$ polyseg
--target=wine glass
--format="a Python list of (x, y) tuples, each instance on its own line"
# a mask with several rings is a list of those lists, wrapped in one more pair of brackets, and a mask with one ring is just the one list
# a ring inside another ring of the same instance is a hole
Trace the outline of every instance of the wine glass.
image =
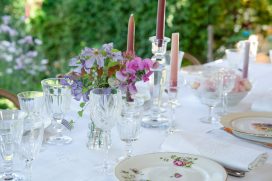
[(220, 86), (221, 82), (220, 77), (218, 71), (210, 73), (205, 73), (200, 77), (196, 80), (195, 80), (191, 86), (196, 92), (197, 96), (199, 97), (201, 102), (209, 107), (209, 112), (208, 117), (200, 118), (201, 122), (213, 124), (218, 122), (218, 120), (214, 115), (214, 111), (213, 111), (215, 107), (220, 101)]
[(228, 93), (231, 92), (234, 87), (236, 78), (236, 75), (234, 70), (226, 68), (221, 68), (218, 72), (218, 73), (220, 80), (220, 86), (221, 98), (221, 102), (222, 106), (221, 115), (225, 115), (227, 113), (228, 103), (227, 104)]
[(14, 173), (13, 170), (13, 159), (15, 154), (19, 148), (21, 141), (23, 130), (23, 124), (24, 120), (27, 115), (25, 112), (18, 110), (0, 110), (0, 149), (1, 155), (4, 161), (4, 169), (3, 174), (0, 175), (0, 180), (9, 181), (19, 181), (22, 177), (19, 175)]
[(65, 85), (61, 84), (67, 79), (63, 78), (50, 78), (48, 79), (42, 80), (42, 84), (45, 100), (46, 107), (48, 112), (51, 116), (52, 118), (52, 122), (50, 126), (49, 126), (47, 130), (47, 131), (52, 135), (47, 138), (47, 143), (55, 145), (61, 145), (68, 144), (72, 142), (72, 138), (69, 136), (70, 132), (62, 123), (64, 119), (65, 114), (69, 111), (71, 100), (71, 90), (69, 85)]
[(30, 181), (31, 179), (32, 165), (32, 161), (35, 159), (39, 152), (42, 144), (44, 132), (44, 125), (43, 121), (44, 119), (42, 114), (43, 112), (44, 101), (43, 92), (35, 91), (25, 91), (27, 92), (22, 92), (17, 95), (18, 99), (19, 99), (20, 107), (21, 109), (28, 113), (27, 117), (25, 119), (24, 123), (24, 127), (21, 145), (20, 144), (21, 156), (25, 159), (26, 167), (26, 177), (25, 179)]
[(120, 90), (113, 89), (109, 88), (94, 88), (90, 93), (90, 103), (92, 108), (90, 110), (90, 116), (96, 127), (97, 127), (103, 130), (104, 134), (104, 147), (103, 147), (106, 153), (106, 154), (102, 168), (102, 173), (106, 173), (109, 174), (111, 170), (111, 166), (108, 161), (108, 155), (110, 147), (111, 137), (111, 130), (115, 125), (116, 121), (120, 119), (122, 106), (122, 95)]
[(133, 149), (132, 148), (132, 143), (136, 141), (137, 141), (140, 132), (141, 118), (142, 118), (141, 109), (142, 103), (138, 104), (139, 103), (138, 101), (134, 102), (128, 102), (124, 101), (121, 115), (121, 119), (117, 122), (117, 129), (121, 140), (126, 143), (126, 154), (123, 156), (119, 158), (119, 160), (123, 160), (124, 159), (132, 156)]

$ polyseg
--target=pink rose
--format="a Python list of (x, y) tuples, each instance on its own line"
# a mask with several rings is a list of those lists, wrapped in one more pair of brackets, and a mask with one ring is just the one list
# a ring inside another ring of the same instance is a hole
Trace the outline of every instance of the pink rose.
[(173, 161), (174, 165), (179, 166), (185, 166), (185, 162), (179, 160), (175, 160)]

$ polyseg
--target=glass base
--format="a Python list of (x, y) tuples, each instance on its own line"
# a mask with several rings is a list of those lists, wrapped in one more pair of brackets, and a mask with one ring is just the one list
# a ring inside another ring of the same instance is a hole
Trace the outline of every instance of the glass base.
[(199, 119), (201, 120), (200, 121), (207, 124), (219, 124), (219, 118), (215, 117), (203, 117)]
[(95, 165), (93, 167), (97, 173), (99, 173), (105, 175), (113, 175), (114, 173), (115, 164), (117, 163), (110, 161), (109, 160), (107, 164), (103, 164)]
[(72, 138), (68, 136), (62, 135), (55, 135), (57, 136), (52, 136), (48, 138), (46, 143), (54, 145), (63, 145), (70, 144), (72, 142)]
[(4, 175), (3, 173), (1, 174), (0, 175), (0, 181), (21, 181), (25, 179), (24, 175), (20, 173), (11, 173), (13, 174), (6, 176), (8, 175)]
[(168, 128), (169, 126), (169, 119), (165, 116), (158, 114), (160, 115), (152, 116), (147, 116), (143, 118), (141, 123), (142, 127), (149, 128)]

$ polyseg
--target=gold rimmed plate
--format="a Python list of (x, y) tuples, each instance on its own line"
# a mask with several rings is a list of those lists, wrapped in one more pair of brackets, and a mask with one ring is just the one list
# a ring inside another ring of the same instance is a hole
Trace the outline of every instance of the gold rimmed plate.
[(159, 152), (131, 157), (122, 161), (116, 166), (115, 170), (115, 174), (117, 178), (121, 181), (175, 181), (179, 180), (188, 181), (210, 181), (214, 180), (219, 181), (225, 181), (227, 177), (227, 173), (223, 167), (217, 163), (213, 161), (203, 157), (189, 154), (178, 153), (174, 152)]
[(254, 137), (263, 138), (267, 141), (264, 142), (268, 142), (272, 141), (272, 113), (268, 112), (245, 112), (241, 113), (232, 113), (222, 117), (221, 122), (225, 128), (231, 129), (233, 133), (237, 136), (241, 137), (241, 135), (242, 135), (249, 139)]

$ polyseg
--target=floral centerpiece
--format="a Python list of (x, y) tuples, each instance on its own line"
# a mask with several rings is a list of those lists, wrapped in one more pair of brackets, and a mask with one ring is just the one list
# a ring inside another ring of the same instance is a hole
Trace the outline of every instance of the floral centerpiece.
[[(138, 81), (148, 81), (150, 76), (152, 73), (151, 69), (154, 63), (149, 59), (143, 59), (139, 57), (130, 55), (132, 54), (123, 53), (113, 47), (113, 43), (108, 44), (104, 44), (101, 48), (84, 48), (79, 55), (71, 59), (69, 66), (73, 67), (72, 71), (65, 77), (72, 80), (70, 84), (72, 90), (72, 94), (77, 101), (82, 101), (80, 107), (83, 109), (78, 112), (82, 117), (83, 110), (86, 104), (89, 100), (89, 94), (92, 89), (97, 88), (106, 88), (121, 89), (126, 95), (127, 101), (133, 101), (132, 95), (137, 92), (136, 83)], [(69, 84), (67, 80), (62, 84)]]

